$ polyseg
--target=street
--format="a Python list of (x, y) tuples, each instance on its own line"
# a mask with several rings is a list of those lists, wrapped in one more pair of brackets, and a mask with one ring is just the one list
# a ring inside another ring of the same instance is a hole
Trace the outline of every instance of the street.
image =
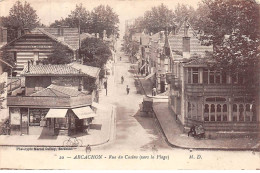
[[(143, 95), (137, 94), (137, 92), (134, 83), (134, 75), (131, 73), (129, 71), (131, 63), (128, 61), (128, 57), (124, 56), (121, 51), (117, 57), (117, 61), (115, 65), (114, 81), (112, 80), (108, 82), (108, 96), (106, 97), (102, 96), (100, 102), (104, 104), (108, 103), (116, 106), (116, 132), (115, 139), (107, 145), (101, 148), (105, 149), (118, 150), (122, 149), (127, 150), (151, 150), (154, 145), (158, 148), (165, 149), (170, 148), (163, 139), (163, 138), (158, 129), (153, 118), (141, 117), (139, 111), (141, 102), (142, 104)], [(130, 91), (129, 95), (127, 95), (126, 88), (128, 84)], [(125, 83), (121, 84), (121, 76), (125, 77), (124, 78), (124, 82)], [(121, 62), (119, 59), (120, 55), (122, 58)]]

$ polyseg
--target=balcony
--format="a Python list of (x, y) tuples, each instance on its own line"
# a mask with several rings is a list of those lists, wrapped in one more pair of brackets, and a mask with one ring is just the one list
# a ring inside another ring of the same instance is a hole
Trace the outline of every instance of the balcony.
[[(249, 90), (245, 88), (245, 86), (234, 85), (230, 84), (186, 84), (185, 86), (185, 90), (187, 94), (203, 94), (201, 93), (207, 94), (207, 93), (211, 95), (221, 95), (234, 94), (236, 95), (247, 94)], [(253, 91), (252, 89), (251, 92)]]
[(71, 108), (79, 106), (87, 105), (91, 105), (92, 101), (92, 95), (85, 95), (87, 96), (69, 97), (54, 97), (34, 96), (8, 96), (7, 99), (7, 106), (15, 106), (24, 107), (51, 108)]

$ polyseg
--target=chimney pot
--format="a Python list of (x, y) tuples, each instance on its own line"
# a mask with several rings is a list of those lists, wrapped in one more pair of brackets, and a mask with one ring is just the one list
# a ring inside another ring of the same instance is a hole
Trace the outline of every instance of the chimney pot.
[(29, 28), (24, 28), (24, 34), (28, 34), (29, 32)]

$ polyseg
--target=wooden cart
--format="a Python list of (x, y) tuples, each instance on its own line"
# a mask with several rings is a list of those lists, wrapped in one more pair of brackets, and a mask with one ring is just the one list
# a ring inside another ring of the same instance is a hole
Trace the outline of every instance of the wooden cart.
[(140, 115), (142, 116), (151, 117), (153, 117), (154, 112), (153, 111), (153, 99), (151, 98), (146, 97), (144, 98), (143, 99), (141, 111), (142, 112), (144, 113)]

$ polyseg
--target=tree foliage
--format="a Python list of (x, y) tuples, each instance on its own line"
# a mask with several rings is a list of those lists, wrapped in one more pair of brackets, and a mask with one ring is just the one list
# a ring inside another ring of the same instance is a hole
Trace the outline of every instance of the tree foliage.
[(101, 68), (102, 70), (100, 73), (100, 78), (103, 78), (104, 76), (104, 66), (107, 62), (109, 58), (112, 54), (108, 46), (102, 40), (95, 38), (86, 38), (86, 39), (82, 41), (80, 52), (80, 53), (83, 58), (83, 63), (86, 65), (97, 67)]
[(102, 38), (103, 34), (103, 32), (105, 29), (108, 36), (109, 36), (112, 34), (118, 35), (119, 28), (118, 27), (119, 20), (118, 16), (113, 10), (110, 6), (99, 5), (98, 7), (94, 8), (92, 12), (91, 13), (91, 32), (94, 33), (99, 33), (99, 34)]
[[(8, 52), (4, 50), (4, 51), (0, 53), (0, 57), (6, 62), (12, 66), (15, 67), (16, 65), (14, 57)], [(11, 67), (10, 67), (7, 65), (3, 63), (2, 62), (3, 66), (3, 71), (8, 73), (10, 76), (11, 71)]]
[(209, 8), (210, 12), (208, 18), (210, 19), (206, 22), (210, 23), (207, 27), (207, 33), (213, 41), (214, 48), (214, 52), (213, 57), (215, 58), (216, 62), (215, 66), (220, 69), (226, 71), (232, 72), (232, 74), (240, 73), (244, 74), (248, 76), (248, 78), (252, 77), (256, 66), (259, 60), (259, 53), (257, 49), (259, 45), (259, 5), (253, 0), (207, 0), (204, 2)]
[(23, 5), (20, 1), (16, 1), (14, 5), (12, 7), (9, 12), (9, 16), (5, 17), (1, 17), (2, 26), (7, 27), (8, 31), (8, 39), (9, 41), (15, 39), (17, 36), (18, 30), (21, 30), (23, 34), (25, 28), (27, 28), (30, 30), (31, 30), (39, 25), (39, 19), (35, 9), (33, 9), (29, 3), (25, 1)]
[(104, 29), (109, 37), (112, 34), (118, 35), (118, 30), (119, 32), (118, 26), (119, 20), (118, 16), (113, 10), (110, 6), (106, 5), (108, 6), (101, 5), (93, 9), (91, 13), (87, 9), (81, 5), (83, 4), (79, 4), (78, 6), (77, 4), (75, 10), (71, 11), (71, 14), (66, 17), (65, 19), (57, 20), (49, 26), (53, 27), (57, 27), (59, 25), (66, 25), (70, 27), (77, 27), (77, 29), (80, 25), (81, 32), (94, 33), (98, 33), (102, 37)]
[(156, 7), (152, 7), (152, 9), (145, 12), (143, 20), (144, 21), (140, 24), (150, 33), (156, 33), (163, 30), (166, 30), (167, 27), (170, 32), (174, 27), (175, 29), (175, 23), (173, 19), (175, 18), (175, 15), (173, 11), (169, 9), (164, 4), (160, 4), (162, 5)]
[(55, 43), (54, 46), (54, 50), (53, 50), (51, 55), (48, 56), (48, 58), (43, 60), (43, 63), (46, 64), (67, 64), (71, 63), (71, 62), (73, 58), (73, 57), (69, 55), (68, 50), (67, 48), (59, 43)]
[(52, 27), (58, 27), (59, 25), (62, 26), (66, 26), (79, 28), (80, 25), (81, 32), (89, 32), (90, 30), (90, 23), (91, 21), (90, 16), (90, 12), (86, 10), (86, 8), (81, 5), (83, 4), (79, 4), (78, 6), (77, 4), (75, 10), (71, 11), (71, 12), (64, 20), (63, 18), (60, 20), (54, 20), (56, 21), (49, 26)]

